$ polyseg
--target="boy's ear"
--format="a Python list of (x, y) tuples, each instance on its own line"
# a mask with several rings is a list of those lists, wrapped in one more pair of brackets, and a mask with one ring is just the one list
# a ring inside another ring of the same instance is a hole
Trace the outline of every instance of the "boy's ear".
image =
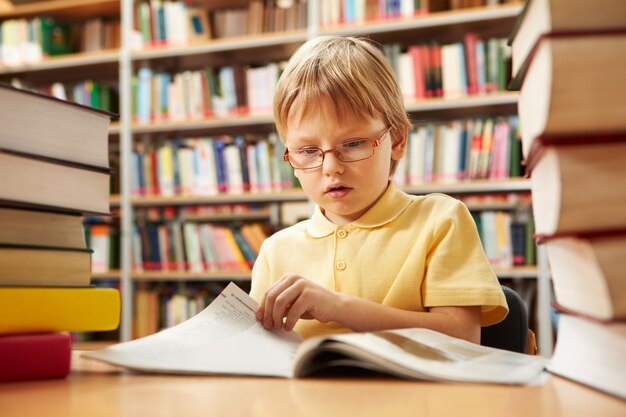
[(392, 152), (391, 156), (393, 160), (400, 160), (404, 155), (408, 141), (407, 138), (409, 132), (403, 132), (401, 139), (395, 138), (392, 145)]

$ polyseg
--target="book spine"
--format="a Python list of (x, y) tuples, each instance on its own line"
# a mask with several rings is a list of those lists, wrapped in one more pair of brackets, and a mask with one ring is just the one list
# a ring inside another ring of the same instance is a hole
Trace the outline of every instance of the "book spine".
[(66, 333), (43, 333), (41, 334), (6, 335), (0, 335), (0, 381), (4, 382), (59, 378), (64, 378), (69, 374), (71, 361), (71, 336)]

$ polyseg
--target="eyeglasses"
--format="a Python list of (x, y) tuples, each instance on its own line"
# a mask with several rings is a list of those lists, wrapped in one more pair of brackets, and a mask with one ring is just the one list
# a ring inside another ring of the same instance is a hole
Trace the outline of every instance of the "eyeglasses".
[(283, 156), (284, 161), (288, 162), (294, 169), (308, 170), (320, 167), (323, 163), (326, 154), (330, 152), (334, 152), (338, 159), (345, 163), (361, 161), (370, 158), (374, 153), (374, 148), (378, 147), (391, 127), (389, 127), (376, 139), (358, 138), (343, 142), (328, 150), (324, 150), (318, 147), (308, 146), (292, 151), (286, 149)]

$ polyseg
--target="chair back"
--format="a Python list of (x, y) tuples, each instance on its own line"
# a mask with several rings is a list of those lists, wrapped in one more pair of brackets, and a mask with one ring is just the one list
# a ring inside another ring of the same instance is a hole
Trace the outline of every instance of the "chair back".
[(512, 289), (506, 286), (502, 286), (503, 291), (509, 308), (509, 314), (499, 323), (481, 328), (481, 345), (522, 353), (527, 353), (534, 354), (534, 351), (529, 352), (529, 338), (528, 315), (526, 306), (519, 294)]

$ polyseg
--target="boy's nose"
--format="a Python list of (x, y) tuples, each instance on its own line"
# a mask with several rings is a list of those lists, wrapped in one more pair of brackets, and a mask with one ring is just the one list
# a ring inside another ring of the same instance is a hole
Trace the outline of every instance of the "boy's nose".
[(331, 175), (337, 173), (343, 173), (344, 169), (344, 162), (341, 161), (337, 155), (335, 149), (329, 150), (324, 152), (324, 158), (322, 163), (322, 167), (323, 173), (327, 175)]

